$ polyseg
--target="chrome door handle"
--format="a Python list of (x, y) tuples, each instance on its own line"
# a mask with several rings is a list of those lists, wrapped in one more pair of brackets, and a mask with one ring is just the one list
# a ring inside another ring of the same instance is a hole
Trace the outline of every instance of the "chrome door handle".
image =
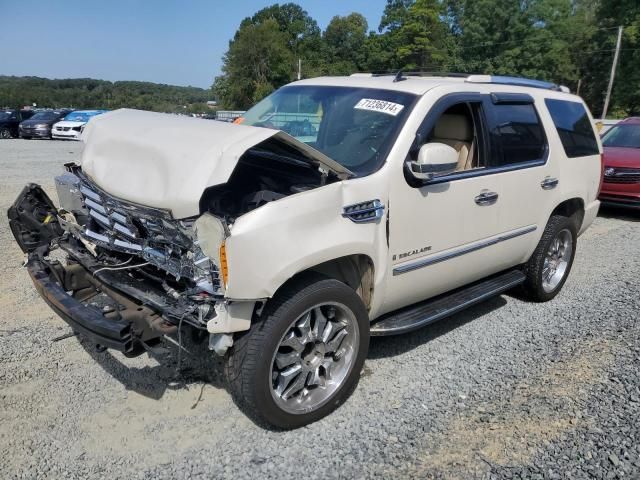
[(486, 206), (494, 204), (497, 202), (499, 195), (495, 192), (483, 192), (478, 195), (474, 199), (476, 204), (482, 206)]
[(547, 177), (540, 184), (542, 189), (546, 190), (550, 190), (555, 188), (559, 184), (559, 180), (557, 178)]

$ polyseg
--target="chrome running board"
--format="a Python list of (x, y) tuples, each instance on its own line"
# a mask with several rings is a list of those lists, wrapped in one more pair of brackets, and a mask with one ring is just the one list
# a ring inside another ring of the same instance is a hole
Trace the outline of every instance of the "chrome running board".
[(521, 270), (511, 270), (466, 286), (449, 293), (401, 309), (387, 314), (374, 321), (371, 326), (370, 335), (377, 336), (395, 335), (413, 331), (436, 321), (440, 320), (510, 289), (524, 282), (525, 276)]

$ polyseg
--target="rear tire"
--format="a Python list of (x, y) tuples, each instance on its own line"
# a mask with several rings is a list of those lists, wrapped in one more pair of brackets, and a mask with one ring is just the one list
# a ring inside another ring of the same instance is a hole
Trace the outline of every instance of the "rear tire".
[(11, 132), (9, 128), (4, 128), (0, 129), (0, 138), (3, 139), (8, 139), (12, 138)]
[(577, 227), (575, 219), (559, 215), (553, 215), (548, 222), (539, 243), (524, 269), (526, 279), (523, 285), (523, 289), (526, 296), (533, 301), (544, 302), (553, 299), (561, 290), (569, 274), (575, 257), (577, 238)]
[(284, 429), (297, 428), (323, 418), (344, 402), (356, 387), (368, 351), (369, 341), (369, 320), (365, 306), (355, 291), (343, 283), (317, 274), (305, 274), (284, 287), (265, 307), (259, 320), (255, 321), (249, 330), (237, 337), (227, 356), (226, 372), (231, 392), (237, 404), (258, 422)]

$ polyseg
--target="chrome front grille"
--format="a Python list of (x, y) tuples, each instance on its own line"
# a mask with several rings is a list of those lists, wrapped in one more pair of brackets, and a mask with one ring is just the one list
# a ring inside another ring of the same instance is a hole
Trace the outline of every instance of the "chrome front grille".
[(640, 169), (635, 168), (613, 167), (606, 167), (604, 174), (604, 181), (608, 183), (622, 183), (627, 184), (640, 183)]
[(155, 267), (165, 271), (179, 280), (183, 278), (189, 278), (201, 289), (213, 294), (222, 294), (222, 284), (217, 266), (204, 254), (196, 242), (190, 223), (173, 219), (168, 211), (138, 205), (117, 199), (97, 187), (83, 175), (80, 179), (80, 193), (89, 218), (82, 233), (85, 239), (107, 249), (139, 256)]

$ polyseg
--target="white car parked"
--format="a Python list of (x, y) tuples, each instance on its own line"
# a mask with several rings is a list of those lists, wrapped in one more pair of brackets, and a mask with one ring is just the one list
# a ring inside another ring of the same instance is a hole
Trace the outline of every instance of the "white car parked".
[(60, 121), (53, 125), (51, 135), (55, 139), (59, 139), (80, 140), (80, 136), (85, 126), (90, 119), (95, 116), (106, 112), (108, 110), (78, 110), (70, 113)]
[[(27, 269), (39, 293), (70, 326), (91, 342), (135, 356), (151, 348), (164, 336), (177, 336), (185, 328), (193, 329), (218, 355), (225, 355), (230, 391), (252, 416), (282, 428), (296, 428), (324, 417), (344, 402), (356, 386), (367, 354), (370, 336), (407, 333), (517, 286), (534, 302), (548, 301), (558, 294), (570, 273), (579, 235), (589, 227), (598, 212), (602, 173), (601, 146), (591, 115), (581, 98), (553, 84), (517, 78), (476, 75), (460, 77), (362, 75), (308, 79), (283, 87), (251, 108), (235, 125), (141, 111), (119, 110), (92, 120), (84, 133), (85, 147), (81, 165), (67, 164), (68, 173), (56, 179), (60, 206), (58, 210), (38, 185), (28, 184), (9, 211), (10, 226), (20, 247), (28, 254)], [(57, 247), (68, 259), (59, 262), (48, 253)]]

